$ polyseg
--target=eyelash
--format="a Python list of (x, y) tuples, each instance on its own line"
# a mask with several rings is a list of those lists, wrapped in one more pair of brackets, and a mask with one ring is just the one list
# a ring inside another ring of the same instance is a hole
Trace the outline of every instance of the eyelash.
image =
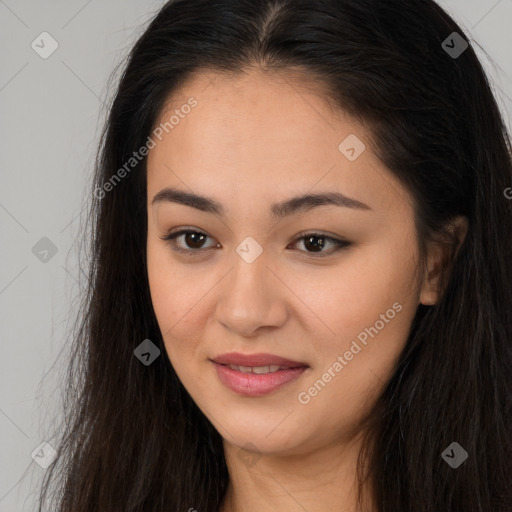
[[(326, 257), (343, 250), (351, 245), (350, 242), (325, 235), (321, 233), (311, 232), (301, 232), (291, 244), (295, 244), (300, 241), (309, 237), (322, 239), (334, 242), (335, 247), (329, 251), (317, 253), (305, 251), (299, 251), (315, 257)], [(185, 229), (160, 237), (163, 240), (168, 242), (172, 250), (184, 253), (194, 257), (199, 255), (210, 249), (214, 249), (215, 247), (195, 249), (186, 249), (176, 246), (175, 239), (182, 235), (191, 234), (198, 234), (208, 237), (207, 234), (197, 230), (188, 229)]]

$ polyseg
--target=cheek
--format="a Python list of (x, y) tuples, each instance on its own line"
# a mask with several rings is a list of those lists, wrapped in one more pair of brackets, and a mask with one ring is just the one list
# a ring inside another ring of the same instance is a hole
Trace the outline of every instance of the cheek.
[(179, 267), (172, 264), (170, 250), (160, 246), (157, 242), (148, 242), (147, 251), (147, 268), (151, 299), (156, 318), (171, 361), (173, 360), (173, 353), (178, 349), (190, 347), (190, 343), (183, 345), (179, 342), (173, 345), (169, 344), (168, 340), (174, 338), (182, 332), (187, 321), (187, 312), (192, 308), (188, 304), (193, 300), (189, 291), (192, 287), (184, 275), (180, 277), (177, 271)]
[[(354, 432), (368, 413), (392, 376), (397, 361), (407, 341), (417, 305), (408, 299), (410, 292), (407, 286), (398, 287), (396, 281), (390, 294), (388, 280), (373, 281), (372, 286), (360, 286), (351, 295), (344, 293), (332, 294), (335, 304), (325, 302), (321, 317), (326, 319), (335, 335), (324, 336), (314, 342), (317, 360), (314, 370), (302, 386), (296, 399), (314, 428), (336, 431), (341, 426), (344, 433)], [(346, 306), (344, 300), (350, 305)]]
[(218, 270), (205, 264), (195, 264), (185, 265), (176, 261), (176, 257), (171, 253), (171, 249), (155, 241), (149, 241), (147, 247), (147, 259), (148, 279), (152, 304), (163, 339), (169, 359), (179, 375), (185, 377), (184, 370), (195, 364), (201, 359), (206, 359), (207, 355), (200, 351), (205, 349), (202, 344), (207, 323), (212, 317), (211, 311), (212, 305), (209, 294), (213, 293), (222, 276)]
[[(387, 331), (393, 330), (388, 327), (395, 323), (400, 333), (403, 328), (401, 318), (413, 315), (417, 307), (419, 289), (415, 278), (417, 256), (410, 247), (398, 247), (390, 241), (386, 244), (375, 243), (371, 246), (361, 247), (346, 255), (340, 264), (329, 268), (313, 268), (309, 271), (299, 274), (287, 273), (287, 279), (293, 283), (293, 289), (314, 315), (311, 322), (319, 329), (318, 335), (328, 343), (317, 346), (321, 350), (337, 350), (358, 335), (362, 330), (373, 325), (380, 320), (380, 315), (390, 311), (388, 316), (393, 318), (386, 326)], [(395, 315), (394, 303), (399, 303), (402, 307), (402, 311)]]
[(172, 270), (161, 249), (153, 242), (148, 242), (147, 249), (147, 265), (148, 279), (152, 304), (157, 319), (162, 333), (171, 328), (170, 322), (171, 318), (175, 318), (179, 313), (175, 294), (171, 293), (171, 286), (173, 282), (176, 287), (175, 280)]
[[(376, 244), (353, 253), (344, 263), (323, 278), (310, 281), (316, 285), (303, 286), (299, 294), (307, 299), (308, 305), (322, 321), (314, 324), (321, 329), (316, 337), (310, 333), (316, 352), (318, 365), (310, 380), (312, 385), (318, 379), (332, 381), (327, 392), (322, 391), (325, 397), (317, 401), (317, 405), (329, 402), (329, 398), (335, 400), (342, 394), (354, 409), (365, 395), (373, 399), (391, 375), (396, 362), (405, 345), (418, 304), (418, 286), (416, 280), (416, 255), (410, 246), (397, 249), (397, 245), (390, 242), (386, 244)], [(328, 375), (321, 379), (329, 369), (337, 376), (330, 380)], [(338, 356), (344, 358), (340, 363)]]
[(192, 290), (197, 289), (197, 279), (191, 280), (191, 275), (186, 270), (180, 273), (180, 266), (175, 263), (170, 248), (160, 241), (150, 240), (147, 245), (147, 261), (148, 279), (153, 307), (160, 326), (163, 332), (172, 328), (174, 324), (184, 317), (195, 292)]

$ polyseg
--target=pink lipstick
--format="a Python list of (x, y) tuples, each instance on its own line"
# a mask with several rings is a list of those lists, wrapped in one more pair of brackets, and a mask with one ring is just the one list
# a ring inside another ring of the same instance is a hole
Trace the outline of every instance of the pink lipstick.
[(218, 356), (212, 360), (219, 378), (223, 384), (233, 391), (241, 395), (255, 397), (267, 394), (296, 379), (309, 367), (306, 363), (295, 361), (271, 354), (250, 354), (231, 353)]

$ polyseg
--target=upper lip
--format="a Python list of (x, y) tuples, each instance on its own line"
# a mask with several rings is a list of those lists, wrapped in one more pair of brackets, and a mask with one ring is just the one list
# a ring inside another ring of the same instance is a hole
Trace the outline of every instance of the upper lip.
[(248, 354), (236, 353), (230, 353), (222, 354), (214, 358), (212, 361), (219, 364), (228, 365), (233, 365), (251, 367), (256, 367), (274, 365), (293, 367), (309, 366), (305, 363), (299, 362), (284, 358), (276, 355), (264, 353)]

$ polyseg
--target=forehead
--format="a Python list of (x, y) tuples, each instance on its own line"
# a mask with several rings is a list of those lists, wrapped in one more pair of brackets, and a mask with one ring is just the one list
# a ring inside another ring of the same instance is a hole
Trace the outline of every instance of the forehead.
[[(204, 71), (191, 76), (180, 89), (169, 96), (156, 124), (162, 126), (174, 115), (175, 122), (165, 130), (148, 156), (148, 196), (166, 186), (181, 185), (200, 193), (225, 197), (226, 188), (238, 193), (244, 189), (254, 195), (259, 193), (267, 199), (274, 191), (278, 197), (288, 197), (291, 192), (305, 193), (319, 184), (356, 197), (363, 202), (391, 203), (397, 199), (385, 191), (391, 186), (395, 193), (404, 194), (401, 184), (387, 171), (371, 150), (371, 133), (367, 128), (341, 110), (333, 108), (322, 85), (295, 72), (264, 73), (255, 70), (237, 75)], [(357, 160), (351, 161), (340, 151), (340, 144), (349, 137), (355, 137), (366, 146)], [(194, 108), (183, 108), (191, 103), (193, 99)]]
[[(360, 133), (362, 137), (367, 137), (365, 128), (349, 117), (342, 111), (334, 108), (323, 84), (305, 76), (297, 70), (272, 72), (263, 72), (259, 70), (253, 70), (242, 73), (222, 73), (210, 71), (197, 72), (188, 79), (183, 86), (169, 96), (157, 123), (165, 123), (174, 112), (187, 103), (192, 96), (197, 102), (191, 113), (180, 120), (180, 125), (187, 125), (178, 130), (173, 128), (173, 133), (188, 136), (198, 135), (198, 129), (203, 140), (210, 134), (218, 139), (224, 134), (231, 136), (225, 144), (248, 143), (251, 137), (253, 144), (264, 143), (269, 140), (283, 140), (289, 143), (296, 141), (299, 147), (303, 147), (305, 140), (311, 141), (310, 147), (323, 139), (327, 144), (331, 141), (326, 136), (326, 130), (337, 132), (340, 128), (340, 121)], [(195, 123), (183, 123), (188, 117), (197, 119)]]
[(339, 111), (331, 100), (327, 84), (319, 78), (315, 78), (309, 71), (299, 66), (291, 67), (281, 70), (266, 70), (255, 67), (248, 67), (236, 72), (206, 69), (196, 70), (189, 75), (182, 86), (173, 91), (167, 98), (168, 108), (172, 109), (173, 105), (185, 102), (192, 93), (197, 98), (201, 97), (206, 101), (215, 103), (218, 108), (220, 103), (240, 107), (263, 106), (267, 101), (277, 99), (280, 103), (301, 102), (307, 101), (307, 97), (316, 97), (318, 101), (324, 102), (326, 107), (330, 109), (332, 114), (336, 115)]

